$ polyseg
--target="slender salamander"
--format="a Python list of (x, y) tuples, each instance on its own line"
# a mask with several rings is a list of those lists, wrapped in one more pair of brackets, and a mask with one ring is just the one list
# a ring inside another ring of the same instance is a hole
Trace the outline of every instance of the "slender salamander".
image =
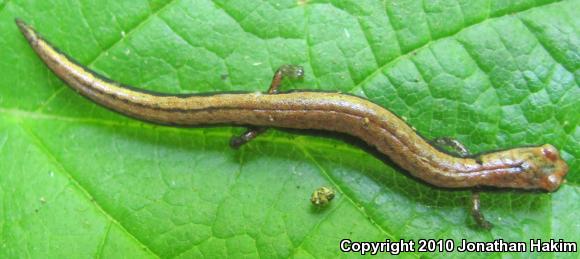
[(44, 40), (36, 31), (21, 20), (15, 21), (32, 47), (49, 68), (72, 88), (84, 96), (105, 107), (134, 118), (155, 123), (186, 126), (216, 124), (251, 125), (261, 127), (275, 127), (299, 129), (317, 129), (345, 133), (359, 138), (374, 147), (412, 175), (436, 186), (450, 188), (459, 188), (487, 186), (504, 188), (558, 190), (569, 168), (556, 148), (549, 144), (533, 147), (524, 147), (463, 157), (455, 156), (441, 151), (427, 142), (402, 120), (388, 110), (363, 98), (345, 94), (308, 91), (280, 93), (217, 93), (209, 95), (173, 95), (146, 91), (114, 82), (79, 64)]

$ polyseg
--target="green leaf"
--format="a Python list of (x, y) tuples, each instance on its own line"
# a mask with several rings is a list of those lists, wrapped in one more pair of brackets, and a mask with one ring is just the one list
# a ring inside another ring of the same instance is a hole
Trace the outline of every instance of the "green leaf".
[[(580, 73), (580, 19), (577, 12), (580, 1), (521, 0), (515, 1), (470, 0), (446, 1), (225, 1), (161, 0), (139, 1), (32, 1), (0, 0), (0, 243), (0, 257), (184, 257), (205, 256), (288, 257), (328, 257), (340, 255), (339, 240), (346, 238), (356, 241), (439, 239), (490, 241), (497, 239), (528, 242), (530, 238), (579, 240), (580, 227), (575, 213), (580, 210), (580, 89), (578, 85)], [(571, 168), (566, 183), (556, 193), (493, 191), (482, 194), (483, 213), (496, 225), (490, 232), (478, 229), (469, 215), (469, 191), (442, 190), (415, 180), (380, 156), (331, 134), (271, 130), (237, 151), (228, 147), (229, 138), (243, 129), (226, 127), (173, 128), (152, 125), (129, 119), (89, 102), (64, 85), (35, 55), (13, 23), (16, 16), (26, 21), (67, 54), (113, 79), (145, 89), (174, 93), (224, 91), (265, 91), (276, 68), (284, 64), (299, 64), (307, 69), (304, 81), (286, 83), (285, 88), (343, 91), (363, 96), (397, 113), (427, 138), (451, 136), (466, 144), (475, 153), (518, 146), (551, 143), (558, 148)], [(327, 209), (313, 209), (308, 197), (319, 186), (332, 186), (338, 193)], [(406, 257), (445, 257), (447, 253), (410, 253)], [(502, 257), (502, 253), (471, 253), (477, 257)], [(512, 257), (545, 256), (529, 252), (506, 255)]]

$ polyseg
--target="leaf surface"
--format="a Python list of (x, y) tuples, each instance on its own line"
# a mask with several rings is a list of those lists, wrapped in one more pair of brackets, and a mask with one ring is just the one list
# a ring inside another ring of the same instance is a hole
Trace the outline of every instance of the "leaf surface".
[[(580, 1), (521, 0), (517, 1), (223, 1), (161, 0), (141, 1), (0, 1), (0, 212), (0, 257), (182, 257), (207, 256), (288, 257), (327, 257), (340, 255), (339, 240), (367, 241), (437, 239), (480, 241), (527, 241), (532, 238), (579, 241), (580, 226), (574, 213), (579, 211), (580, 105), (579, 71), (580, 21), (576, 12)], [(243, 129), (223, 127), (174, 128), (152, 125), (129, 119), (89, 102), (64, 85), (35, 55), (13, 23), (16, 16), (26, 20), (57, 47), (87, 66), (115, 80), (149, 90), (176, 93), (223, 91), (265, 91), (275, 70), (282, 64), (304, 65), (307, 74), (303, 81), (285, 82), (284, 89), (310, 89), (347, 92), (365, 97), (402, 116), (427, 139), (443, 136), (456, 137), (475, 153), (518, 146), (550, 143), (557, 147), (571, 168), (566, 183), (555, 193), (497, 191), (481, 194), (484, 213), (495, 226), (489, 233), (476, 228), (468, 213), (470, 192), (434, 188), (414, 179), (356, 141), (333, 134), (271, 130), (237, 151), (228, 147), (229, 138)], [(326, 209), (313, 209), (309, 201), (310, 194), (321, 185), (336, 188), (337, 196)], [(474, 253), (471, 257), (503, 257), (502, 253)], [(521, 253), (509, 257), (539, 257), (539, 254)], [(446, 253), (429, 253), (428, 257), (447, 257)], [(426, 255), (411, 251), (407, 258)]]

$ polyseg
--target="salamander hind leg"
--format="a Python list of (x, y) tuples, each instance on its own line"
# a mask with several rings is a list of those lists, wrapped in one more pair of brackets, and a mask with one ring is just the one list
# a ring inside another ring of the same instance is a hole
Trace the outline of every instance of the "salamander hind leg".
[[(274, 75), (270, 86), (266, 94), (275, 94), (279, 93), (279, 88), (285, 76), (291, 79), (299, 79), (304, 77), (304, 71), (303, 67), (295, 65), (284, 65), (277, 69)], [(239, 148), (239, 147), (255, 138), (259, 135), (268, 129), (265, 127), (251, 127), (245, 132), (239, 136), (233, 136), (230, 141), (230, 146), (235, 149)]]
[(482, 212), (481, 213), (480, 200), (479, 191), (472, 191), (472, 195), (471, 199), (472, 203), (471, 213), (474, 219), (478, 225), (480, 227), (487, 230), (491, 229), (493, 225), (488, 221), (485, 218)]
[(272, 80), (270, 87), (267, 92), (269, 94), (276, 94), (279, 92), (279, 88), (285, 76), (291, 79), (300, 79), (304, 77), (304, 68), (301, 66), (294, 65), (290, 65), (286, 64), (288, 65), (283, 65), (279, 68), (278, 68), (273, 77)]
[(470, 155), (470, 153), (466, 147), (459, 141), (453, 138), (447, 137), (440, 137), (435, 139), (431, 142), (436, 146), (441, 147), (447, 147), (454, 151), (458, 156), (462, 157), (466, 157)]
[[(486, 220), (481, 210), (481, 205), (479, 191), (473, 189), (471, 199), (471, 214), (478, 226), (484, 229), (490, 229), (493, 225), (488, 221)], [(435, 138), (432, 142), (437, 146), (442, 147), (447, 147), (454, 151), (459, 157), (466, 157), (470, 156), (469, 150), (459, 141), (455, 139), (448, 137)]]
[(260, 134), (266, 131), (267, 128), (263, 127), (250, 127), (252, 128), (248, 128), (245, 132), (238, 136), (233, 136), (230, 140), (230, 146), (235, 149), (239, 148), (242, 145), (250, 141), (255, 138)]

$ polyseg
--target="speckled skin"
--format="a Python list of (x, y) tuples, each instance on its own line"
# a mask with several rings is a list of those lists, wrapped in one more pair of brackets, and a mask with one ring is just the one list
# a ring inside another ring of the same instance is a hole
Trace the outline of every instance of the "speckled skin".
[(541, 189), (554, 192), (561, 184), (568, 170), (566, 163), (560, 156), (558, 150), (548, 144), (536, 147), (518, 148), (479, 155), (469, 158), (456, 157), (440, 151), (427, 142), (402, 120), (389, 111), (367, 100), (354, 96), (336, 93), (312, 92), (307, 91), (275, 94), (249, 93), (237, 94), (228, 93), (207, 95), (170, 95), (149, 92), (122, 85), (107, 79), (78, 64), (66, 55), (55, 49), (24, 22), (17, 20), (18, 26), (32, 47), (50, 69), (76, 91), (97, 103), (118, 112), (141, 120), (163, 124), (185, 126), (215, 124), (229, 124), (302, 129), (318, 129), (346, 133), (360, 138), (377, 149), (414, 176), (436, 186), (452, 188), (487, 186), (523, 189)]

